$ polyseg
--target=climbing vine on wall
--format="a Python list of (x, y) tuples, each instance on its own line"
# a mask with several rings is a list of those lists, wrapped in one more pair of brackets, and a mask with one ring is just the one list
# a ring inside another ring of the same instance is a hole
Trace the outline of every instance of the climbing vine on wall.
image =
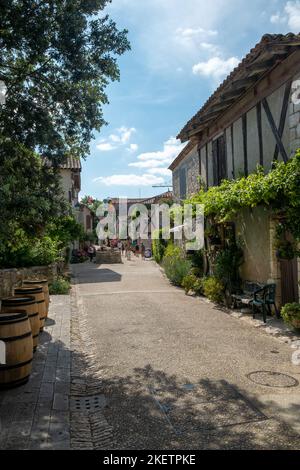
[(284, 229), (290, 232), (298, 242), (300, 239), (300, 150), (287, 164), (281, 162), (274, 163), (274, 168), (266, 175), (262, 167), (258, 167), (256, 172), (248, 176), (233, 180), (224, 180), (220, 186), (210, 188), (206, 192), (203, 188), (187, 202), (196, 204), (203, 204), (206, 217), (213, 219), (217, 223), (221, 223), (233, 220), (239, 211), (246, 208), (252, 208), (264, 205), (270, 207), (274, 214), (282, 215), (282, 222)]

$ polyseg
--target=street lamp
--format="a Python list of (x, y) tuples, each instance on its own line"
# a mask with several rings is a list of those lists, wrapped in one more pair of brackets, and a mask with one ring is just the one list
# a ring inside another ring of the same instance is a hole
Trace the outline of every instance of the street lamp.
[(0, 80), (0, 105), (5, 105), (6, 101), (6, 97), (7, 89), (6, 85), (4, 81)]

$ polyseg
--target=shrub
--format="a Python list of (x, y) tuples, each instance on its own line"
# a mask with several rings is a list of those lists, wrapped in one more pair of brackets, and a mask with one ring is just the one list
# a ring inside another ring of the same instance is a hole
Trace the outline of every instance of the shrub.
[(242, 250), (239, 246), (235, 245), (231, 245), (231, 246), (219, 252), (217, 256), (215, 261), (214, 272), (214, 276), (226, 286), (227, 284), (233, 285), (237, 284), (240, 278), (239, 273), (239, 269), (242, 264), (244, 259)]
[(60, 260), (60, 252), (58, 248), (57, 242), (48, 236), (29, 238), (22, 230), (18, 230), (16, 239), (6, 243), (8, 248), (2, 257), (0, 254), (0, 267), (21, 267), (44, 266)]
[(214, 302), (218, 303), (222, 303), (222, 302), (224, 298), (224, 287), (223, 285), (217, 278), (213, 277), (208, 277), (203, 281), (203, 285), (204, 295), (209, 299)]
[(49, 287), (49, 293), (52, 295), (66, 295), (69, 293), (71, 286), (70, 282), (66, 279), (63, 277), (59, 277), (51, 283)]
[(177, 286), (181, 286), (184, 278), (189, 274), (192, 266), (190, 261), (185, 258), (183, 250), (179, 247), (175, 246), (170, 242), (165, 251), (165, 255), (163, 259), (163, 267), (167, 276), (172, 283)]
[(194, 290), (194, 287), (197, 281), (197, 277), (195, 276), (196, 275), (190, 274), (186, 276), (185, 276), (182, 282), (182, 286), (185, 290), (186, 295), (187, 294), (191, 291)]
[(190, 262), (188, 260), (181, 258), (177, 258), (165, 257), (163, 261), (163, 266), (166, 274), (169, 279), (173, 284), (177, 286), (181, 286), (184, 278), (187, 276), (190, 270), (191, 266)]
[(185, 290), (186, 295), (187, 294), (191, 291), (198, 295), (202, 295), (203, 293), (203, 284), (204, 278), (200, 278), (191, 272), (189, 275), (185, 276), (182, 282), (182, 286)]
[(178, 246), (176, 246), (171, 242), (170, 241), (166, 247), (164, 257), (170, 257), (185, 258), (184, 252), (182, 248)]
[(198, 272), (200, 276), (203, 276), (204, 268), (204, 251), (202, 250), (198, 250), (200, 251), (194, 251), (189, 253), (188, 258), (189, 259), (191, 260), (193, 267)]
[(293, 304), (287, 304), (282, 308), (281, 313), (282, 317), (286, 323), (293, 326), (297, 328), (300, 328), (300, 304), (296, 303), (291, 303)]
[(51, 239), (48, 235), (40, 239), (36, 239), (34, 245), (30, 249), (29, 253), (30, 261), (31, 265), (39, 266), (43, 266), (48, 265), (56, 261), (58, 261), (59, 257), (59, 253), (56, 240)]
[(204, 279), (206, 278), (197, 278), (193, 287), (194, 292), (198, 295), (203, 295), (204, 293)]
[(162, 230), (159, 230), (159, 239), (154, 239), (152, 242), (152, 250), (153, 256), (155, 260), (157, 263), (161, 263), (165, 254), (165, 251), (168, 243), (166, 240), (162, 239)]

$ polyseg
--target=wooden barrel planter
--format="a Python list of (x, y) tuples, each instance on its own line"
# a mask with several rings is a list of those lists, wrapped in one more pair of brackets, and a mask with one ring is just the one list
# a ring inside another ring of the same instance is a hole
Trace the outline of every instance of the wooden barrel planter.
[(6, 355), (6, 364), (0, 364), (0, 389), (12, 388), (26, 383), (29, 378), (31, 372), (33, 356), (33, 344), (31, 326), (27, 314), (24, 312), (16, 312), (12, 313), (4, 313), (0, 314), (0, 340), (5, 343)]
[(23, 286), (30, 287), (28, 286), (35, 287), (41, 286), (43, 289), (45, 297), (46, 309), (47, 313), (46, 317), (48, 317), (50, 300), (49, 289), (48, 284), (48, 280), (46, 279), (41, 279), (37, 280), (24, 280), (23, 282)]
[(24, 311), (28, 316), (30, 323), (32, 332), (33, 340), (33, 350), (35, 351), (39, 343), (40, 321), (38, 307), (34, 297), (26, 296), (21, 297), (13, 297), (2, 299), (2, 304), (1, 313), (7, 313), (19, 311)]
[(39, 287), (24, 287), (16, 288), (15, 291), (15, 296), (19, 297), (30, 296), (34, 297), (37, 305), (39, 314), (40, 322), (40, 331), (42, 332), (44, 328), (46, 317), (46, 308), (45, 297), (43, 289), (40, 285)]

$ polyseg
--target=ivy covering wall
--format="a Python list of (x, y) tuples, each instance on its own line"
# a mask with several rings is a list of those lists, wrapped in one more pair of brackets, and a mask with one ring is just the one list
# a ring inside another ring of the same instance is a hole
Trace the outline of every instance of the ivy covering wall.
[(203, 204), (206, 217), (210, 218), (217, 223), (232, 221), (239, 211), (245, 208), (252, 208), (264, 205), (270, 207), (274, 213), (281, 216), (286, 230), (290, 231), (296, 240), (300, 242), (300, 150), (287, 164), (281, 162), (275, 162), (273, 169), (266, 175), (262, 167), (258, 167), (256, 172), (246, 177), (242, 177), (235, 180), (224, 180), (220, 186), (209, 188), (207, 191), (203, 188), (187, 202), (196, 204)]

